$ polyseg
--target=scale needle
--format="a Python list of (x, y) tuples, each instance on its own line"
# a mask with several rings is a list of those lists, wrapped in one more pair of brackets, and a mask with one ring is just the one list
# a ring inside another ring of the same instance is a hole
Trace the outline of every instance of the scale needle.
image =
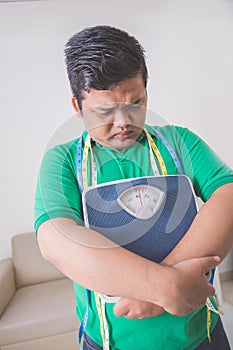
[(140, 189), (138, 189), (138, 193), (140, 201), (141, 206), (143, 206), (142, 197)]

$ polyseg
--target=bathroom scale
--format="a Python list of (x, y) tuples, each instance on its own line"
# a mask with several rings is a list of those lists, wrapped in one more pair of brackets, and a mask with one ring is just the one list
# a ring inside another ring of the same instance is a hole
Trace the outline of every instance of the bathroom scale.
[[(126, 179), (97, 185), (89, 187), (83, 191), (82, 197), (85, 226), (94, 230), (100, 233), (118, 245), (123, 247), (149, 260), (159, 263), (172, 251), (188, 230), (194, 219), (198, 211), (194, 190), (190, 179), (184, 175), (160, 175), (154, 176)], [(102, 300), (102, 313), (104, 328), (108, 335), (108, 329), (105, 311), (105, 303), (116, 303), (120, 298), (116, 296), (110, 296), (103, 294), (98, 294)], [(211, 301), (209, 301), (209, 308), (216, 312)], [(212, 283), (214, 274), (210, 273), (209, 281)]]
[(159, 263), (171, 252), (187, 231), (194, 219), (197, 213), (197, 207), (195, 195), (190, 179), (184, 175), (161, 175), (157, 176), (143, 177), (110, 182), (89, 187), (83, 192), (83, 206), (85, 226), (95, 230), (103, 235), (115, 243), (143, 257)]

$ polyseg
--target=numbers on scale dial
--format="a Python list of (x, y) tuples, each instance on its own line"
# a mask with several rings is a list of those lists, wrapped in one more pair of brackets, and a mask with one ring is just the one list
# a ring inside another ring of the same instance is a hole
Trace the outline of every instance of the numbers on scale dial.
[(165, 193), (159, 189), (153, 186), (147, 185), (139, 185), (130, 188), (121, 193), (117, 200), (118, 203), (125, 211), (134, 216), (141, 219), (148, 219), (152, 217), (157, 211), (163, 203), (165, 197)]

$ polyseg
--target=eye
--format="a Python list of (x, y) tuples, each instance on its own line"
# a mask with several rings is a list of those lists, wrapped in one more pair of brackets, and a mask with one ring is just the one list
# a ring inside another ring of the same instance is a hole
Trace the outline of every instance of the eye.
[(103, 118), (109, 117), (110, 116), (114, 113), (114, 109), (106, 109), (108, 110), (98, 111), (97, 113), (98, 117)]
[(138, 103), (131, 103), (133, 104), (128, 104), (127, 107), (128, 110), (131, 111), (139, 111), (137, 110), (141, 109), (141, 105)]

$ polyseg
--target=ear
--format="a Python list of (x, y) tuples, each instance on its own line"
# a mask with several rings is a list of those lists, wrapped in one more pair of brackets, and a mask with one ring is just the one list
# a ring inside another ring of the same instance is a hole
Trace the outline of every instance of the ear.
[(78, 114), (78, 116), (81, 116), (82, 114), (80, 109), (78, 103), (77, 99), (73, 96), (71, 101), (72, 103), (72, 105), (75, 110)]

